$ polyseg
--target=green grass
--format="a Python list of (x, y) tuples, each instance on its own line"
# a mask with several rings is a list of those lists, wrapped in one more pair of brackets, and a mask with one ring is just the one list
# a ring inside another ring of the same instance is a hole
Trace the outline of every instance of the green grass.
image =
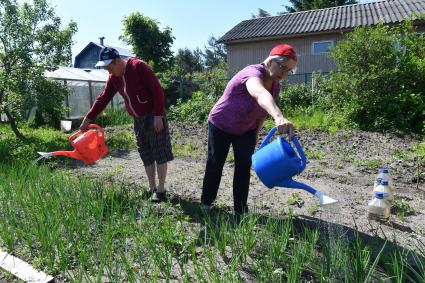
[(287, 116), (289, 120), (293, 122), (296, 128), (303, 129), (318, 129), (323, 130), (329, 133), (335, 133), (341, 129), (348, 129), (353, 127), (344, 122), (343, 117), (339, 117), (325, 112), (319, 109), (310, 108), (306, 109), (299, 109), (294, 109), (296, 110), (287, 111)]
[(98, 124), (103, 127), (112, 126), (124, 125), (133, 124), (133, 118), (127, 113), (125, 109), (113, 110), (111, 108), (107, 108), (106, 110), (101, 113), (102, 114), (98, 116), (94, 122)]
[[(260, 282), (298, 282), (309, 279), (331, 278), (326, 282), (370, 282), (370, 278), (380, 268), (376, 262), (393, 265), (404, 263), (404, 269), (410, 268), (403, 257), (396, 257), (386, 261), (380, 254), (373, 254), (370, 249), (358, 240), (353, 245), (332, 238), (333, 244), (326, 249), (327, 238), (322, 238), (318, 229), (294, 229), (291, 216), (275, 219), (259, 215), (254, 212), (239, 218), (220, 210), (214, 210), (208, 215), (203, 214), (195, 203), (179, 202), (156, 205), (149, 203), (146, 188), (130, 188), (120, 185), (109, 185), (103, 181), (97, 181), (79, 176), (73, 176), (63, 171), (53, 171), (43, 166), (38, 167), (30, 164), (3, 165), (0, 171), (0, 247), (31, 263), (36, 267), (54, 276), (61, 276), (71, 282), (100, 282), (101, 278), (109, 282), (145, 282), (170, 281), (177, 277), (186, 282), (244, 282), (239, 271), (243, 269)], [(423, 277), (424, 270), (418, 270), (415, 279)]]
[(173, 153), (175, 156), (198, 157), (204, 157), (206, 154), (206, 149), (200, 146), (197, 146), (190, 142), (185, 142), (187, 143), (182, 144), (175, 142), (174, 142), (172, 146)]
[[(322, 130), (327, 132), (333, 134), (342, 129), (349, 129), (354, 127), (345, 123), (344, 123), (342, 118), (338, 118), (328, 114), (318, 109), (317, 110), (311, 109), (297, 109), (295, 110), (287, 111), (283, 111), (284, 116), (293, 123), (296, 129), (309, 129)], [(270, 129), (275, 126), (273, 119), (267, 118), (264, 124), (265, 128)]]
[[(26, 138), (26, 140), (22, 141), (16, 138), (8, 124), (0, 124), (0, 163), (23, 162), (33, 162), (38, 156), (37, 151), (48, 152), (62, 150), (73, 150), (73, 149), (69, 142), (69, 136), (72, 134), (67, 134), (55, 129), (44, 127), (33, 129), (24, 124), (20, 126), (20, 129)], [(105, 133), (107, 147), (111, 150), (117, 149), (126, 150), (136, 148), (136, 142), (132, 128), (128, 127), (117, 129), (112, 133)], [(65, 157), (55, 157), (55, 160), (67, 160)]]

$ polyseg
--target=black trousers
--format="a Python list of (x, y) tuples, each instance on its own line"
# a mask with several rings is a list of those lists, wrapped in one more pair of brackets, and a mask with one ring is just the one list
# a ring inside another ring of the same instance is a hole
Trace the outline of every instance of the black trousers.
[(242, 213), (247, 211), (247, 202), (250, 179), (251, 157), (254, 151), (256, 143), (256, 131), (255, 129), (241, 135), (235, 135), (229, 134), (217, 128), (213, 124), (209, 123), (208, 132), (208, 156), (203, 183), (201, 202), (206, 205), (211, 205), (216, 198), (222, 174), (224, 164), (230, 148), (230, 144), (232, 144), (234, 153), (234, 158), (233, 195), (235, 213)]

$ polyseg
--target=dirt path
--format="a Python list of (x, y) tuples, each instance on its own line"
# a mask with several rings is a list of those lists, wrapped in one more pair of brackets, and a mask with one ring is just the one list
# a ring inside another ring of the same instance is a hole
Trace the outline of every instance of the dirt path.
[[(248, 203), (251, 209), (274, 216), (291, 211), (301, 218), (317, 218), (349, 228), (356, 228), (362, 233), (395, 239), (403, 246), (412, 247), (420, 240), (425, 243), (425, 173), (421, 173), (418, 184), (416, 164), (405, 157), (409, 148), (417, 142), (407, 137), (398, 137), (391, 135), (358, 131), (342, 131), (332, 135), (319, 131), (300, 131), (298, 134), (300, 142), (310, 159), (306, 169), (296, 180), (306, 183), (332, 197), (339, 200), (338, 204), (327, 209), (319, 208), (317, 199), (303, 191), (288, 189), (268, 189), (258, 180), (253, 170)], [(173, 142), (178, 150), (175, 160), (170, 163), (167, 188), (174, 197), (194, 202), (200, 202), (202, 180), (205, 166), (207, 131), (206, 126), (171, 123)], [(371, 200), (374, 178), (378, 170), (372, 168), (377, 165), (386, 165), (390, 167), (397, 198), (406, 200), (415, 212), (407, 214), (403, 220), (393, 214), (388, 224), (367, 220), (367, 204)], [(146, 187), (147, 182), (137, 150), (132, 150), (127, 152), (115, 151), (92, 166), (78, 166), (73, 169), (85, 175), (108, 178), (130, 185)], [(215, 205), (228, 210), (232, 208), (232, 189), (233, 165), (230, 160), (225, 166), (218, 196)], [(115, 129), (107, 129), (106, 137), (110, 131)], [(297, 191), (300, 198), (295, 196)]]

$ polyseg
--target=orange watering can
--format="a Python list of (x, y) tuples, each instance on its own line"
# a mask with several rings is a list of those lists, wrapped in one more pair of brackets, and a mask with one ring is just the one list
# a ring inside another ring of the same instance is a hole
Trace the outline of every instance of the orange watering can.
[(102, 128), (95, 124), (91, 124), (88, 126), (89, 130), (85, 132), (83, 132), (80, 130), (76, 132), (69, 137), (70, 144), (73, 146), (74, 150), (72, 151), (39, 152), (38, 152), (42, 157), (47, 158), (51, 156), (57, 156), (61, 155), (81, 160), (87, 165), (94, 163), (106, 154), (108, 150), (105, 144), (104, 136), (104, 132)]

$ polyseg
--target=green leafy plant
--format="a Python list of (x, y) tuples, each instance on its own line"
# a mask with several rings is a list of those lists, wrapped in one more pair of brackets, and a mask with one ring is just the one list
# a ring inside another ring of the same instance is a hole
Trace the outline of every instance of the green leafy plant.
[(199, 123), (206, 123), (210, 111), (218, 98), (208, 95), (203, 92), (199, 91), (192, 94), (192, 96), (189, 100), (185, 101), (179, 100), (177, 104), (170, 107), (168, 114), (168, 117), (172, 120), (192, 122)]
[(288, 198), (287, 203), (290, 205), (296, 205), (300, 207), (304, 204), (304, 202), (301, 197), (299, 192), (294, 192), (296, 193), (292, 193)]
[(134, 120), (126, 111), (125, 109), (121, 109), (115, 110), (108, 108), (99, 115), (94, 122), (98, 124), (102, 127), (112, 126), (125, 125), (132, 124)]
[(333, 73), (330, 77), (328, 84), (334, 105), (333, 109), (337, 109), (341, 112), (346, 112), (345, 116), (363, 129), (406, 131), (421, 133), (423, 129), (425, 102), (423, 92), (425, 81), (423, 74), (425, 70), (425, 35), (416, 33), (411, 21), (405, 21), (404, 23), (395, 27), (386, 26), (379, 24), (374, 27), (359, 28), (348, 34), (346, 40), (339, 42), (331, 54), (336, 61), (338, 68), (338, 72)]
[(415, 210), (413, 209), (408, 201), (404, 199), (396, 198), (393, 202), (393, 208), (394, 212), (400, 220), (404, 220), (406, 215), (415, 212)]

